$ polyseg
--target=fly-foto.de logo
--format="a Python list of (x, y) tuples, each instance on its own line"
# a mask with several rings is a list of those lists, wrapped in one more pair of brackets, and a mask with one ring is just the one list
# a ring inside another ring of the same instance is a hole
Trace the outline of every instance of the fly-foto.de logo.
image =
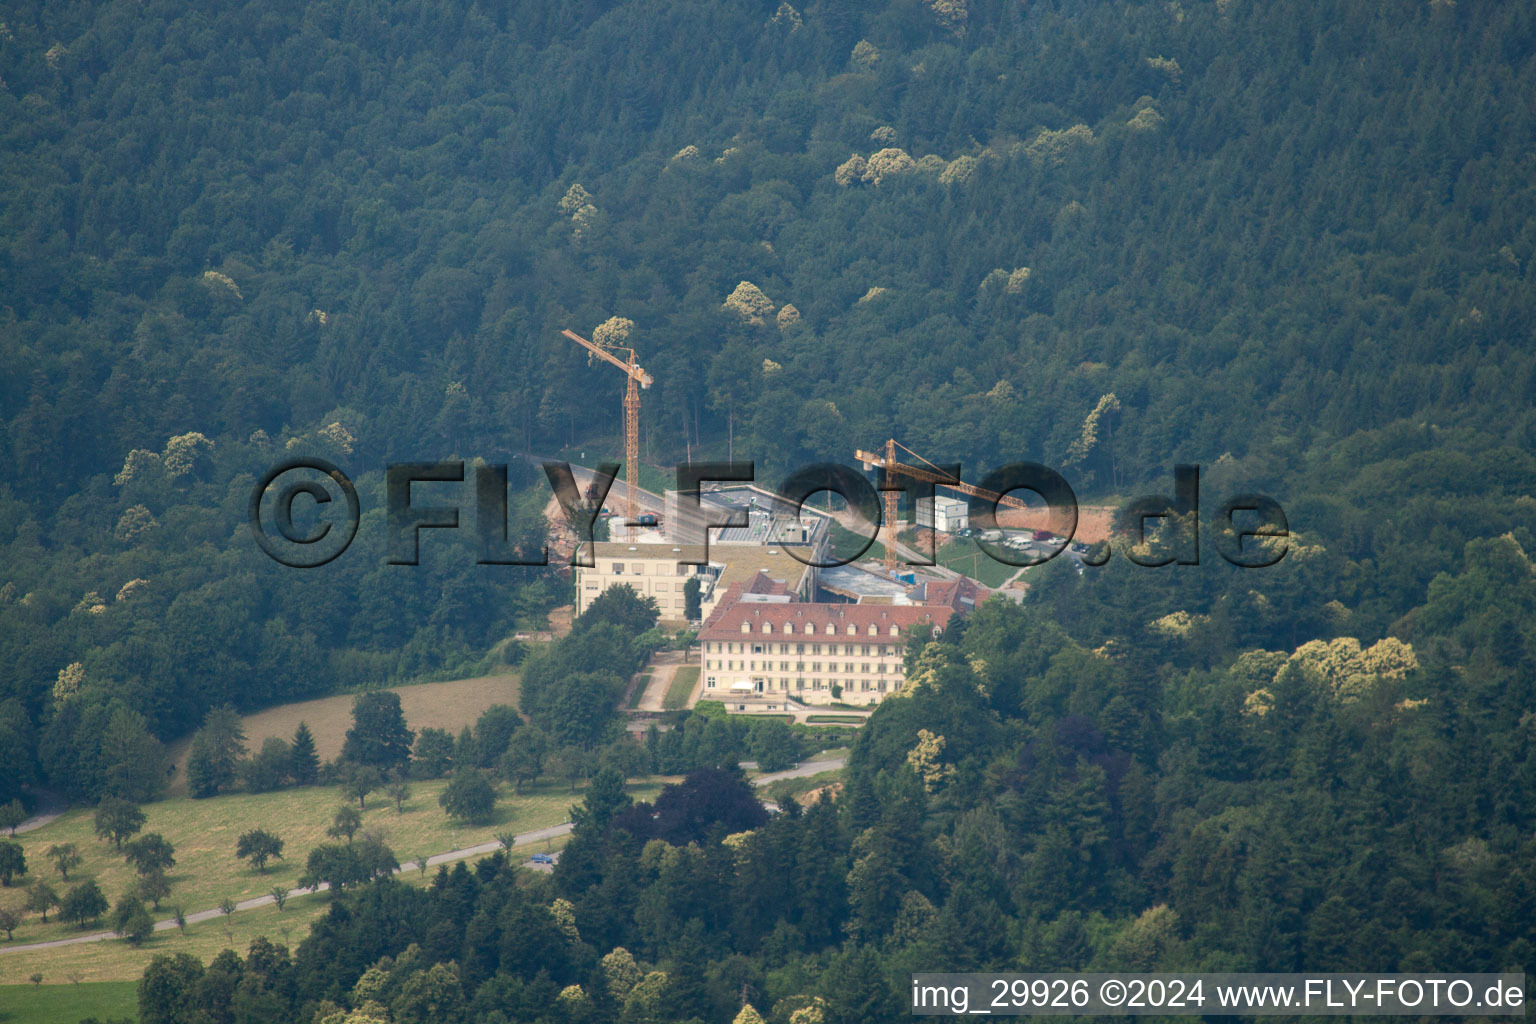
[[(508, 539), (508, 465), (477, 463), (469, 475), (464, 461), (388, 463), (385, 478), (388, 564), (418, 565), (422, 530), (460, 528), (460, 511), (473, 508), (478, 546), (477, 565), (549, 565), (548, 549), (521, 551)], [(248, 525), (259, 548), (275, 561), (294, 568), (316, 568), (335, 560), (354, 542), (362, 516), (356, 487), (342, 469), (323, 459), (300, 457), (273, 465), (257, 482), (248, 500)], [(984, 555), (1006, 565), (1025, 567), (1046, 563), (1072, 547), (1078, 524), (1078, 501), (1068, 481), (1039, 463), (1018, 462), (990, 471), (968, 494), (968, 537)], [(770, 493), (796, 516), (813, 497), (827, 493), (838, 495), (865, 528), (855, 532), (863, 544), (853, 553), (808, 553), (786, 545), (785, 553), (809, 565), (824, 568), (852, 563), (868, 550), (900, 499), (911, 509), (934, 500), (937, 487), (960, 484), (960, 466), (941, 466), (933, 481), (895, 476), (882, 469), (874, 485), (853, 467), (819, 462), (792, 472)], [(1200, 564), (1202, 523), (1199, 466), (1180, 464), (1173, 469), (1173, 494), (1139, 496), (1115, 514), (1114, 540), (1098, 543), (1076, 557), (1082, 565), (1102, 566), (1117, 548), (1129, 562), (1146, 567)], [(1245, 493), (1226, 498), (1207, 522), (1220, 558), (1240, 568), (1264, 568), (1278, 563), (1288, 550), (1290, 527), (1282, 507), (1268, 495)], [(668, 526), (670, 543), (702, 554), (680, 557), (679, 564), (706, 563), (710, 529), (747, 526), (744, 514), (701, 504), (702, 484), (755, 484), (754, 462), (692, 463), (676, 468), (677, 517)], [(608, 462), (588, 471), (589, 485), (580, 488), (570, 463), (553, 461), (540, 464), (556, 499), (580, 541), (571, 563), (589, 565), (593, 532), (620, 467)], [(1034, 544), (1023, 550), (1007, 545), (997, 518), (1002, 506), (1026, 507), (1017, 492), (1033, 496), (1029, 508), (1045, 516), (1046, 529), (1032, 531)], [(417, 483), (473, 485), (455, 504), (416, 504), (411, 488)], [(643, 513), (625, 525), (656, 526), (657, 516)], [(933, 560), (903, 553), (906, 565), (931, 565)]]

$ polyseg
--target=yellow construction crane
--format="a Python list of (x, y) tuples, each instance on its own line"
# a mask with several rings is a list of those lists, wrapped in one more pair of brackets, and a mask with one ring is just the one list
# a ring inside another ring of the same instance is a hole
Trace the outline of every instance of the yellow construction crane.
[[(628, 379), (624, 402), (625, 424), (625, 466), (626, 498), (625, 511), (628, 522), (634, 524), (638, 516), (636, 493), (639, 486), (638, 470), (639, 442), (638, 437), (640, 402), (637, 386), (649, 389), (654, 379), (637, 364), (634, 350), (623, 346), (595, 344), (567, 329), (562, 332), (566, 337), (587, 349), (591, 357), (600, 358), (624, 371)], [(626, 358), (621, 359), (614, 353), (623, 353)]]
[[(884, 468), (891, 477), (898, 474), (933, 483), (969, 496), (979, 497), (1007, 507), (1029, 510), (1030, 506), (1022, 500), (973, 486), (957, 480), (929, 461), (893, 439), (885, 442), (883, 455), (856, 448), (855, 456), (867, 469), (877, 467)], [(894, 570), (897, 566), (895, 542), (898, 530), (898, 503), (900, 492), (895, 490), (883, 491), (884, 519), (888, 532), (884, 550), (884, 561), (887, 571)], [(896, 455), (897, 447), (932, 468), (926, 469), (900, 463)]]

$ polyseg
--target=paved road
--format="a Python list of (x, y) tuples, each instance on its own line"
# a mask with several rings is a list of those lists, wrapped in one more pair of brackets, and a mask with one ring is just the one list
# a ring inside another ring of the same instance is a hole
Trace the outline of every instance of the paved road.
[[(753, 780), (753, 785), (760, 786), (785, 779), (817, 774), (840, 767), (846, 762), (845, 757), (807, 762), (789, 770), (765, 775)], [(115, 932), (99, 931), (92, 933), (35, 943), (0, 946), (0, 954), (53, 948), (116, 938)], [(427, 857), (427, 867), (492, 853), (501, 848), (500, 840), (493, 840), (472, 846)], [(513, 846), (520, 847), (570, 834), (573, 824), (567, 822), (517, 834)], [(237, 902), (236, 911), (242, 911), (272, 904), (275, 899), (269, 894)], [(185, 915), (186, 924), (192, 924), (215, 919), (223, 913), (216, 908)], [(174, 918), (155, 922), (155, 931), (163, 931), (177, 927)], [(418, 861), (402, 863), (396, 873), (421, 869)], [(289, 891), (289, 898), (310, 893), (310, 889), (296, 888)], [(323, 883), (315, 891), (328, 891), (329, 885)]]
[(846, 756), (822, 760), (806, 762), (788, 770), (764, 775), (752, 780), (753, 786), (762, 786), (787, 779), (811, 776), (843, 767), (846, 763)]
[(57, 818), (69, 808), (69, 804), (60, 795), (48, 790), (38, 789), (36, 791), (40, 798), (37, 813), (23, 821), (13, 831), (13, 835), (32, 831), (50, 823)]

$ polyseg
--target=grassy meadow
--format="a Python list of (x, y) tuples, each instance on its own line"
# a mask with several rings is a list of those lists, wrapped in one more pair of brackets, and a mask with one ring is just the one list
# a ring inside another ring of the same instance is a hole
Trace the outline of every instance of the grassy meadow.
[[(145, 805), (145, 832), (160, 832), (175, 848), (176, 864), (169, 874), (173, 894), (162, 903), (156, 920), (169, 918), (177, 904), (188, 913), (216, 907), (227, 897), (238, 901), (262, 895), (277, 885), (295, 887), (310, 849), (330, 839), (325, 834), (336, 808), (345, 802), (338, 787), (308, 787), (263, 794), (233, 794), (202, 800), (179, 797)], [(364, 831), (379, 832), (401, 862), (487, 842), (506, 831), (523, 832), (568, 821), (570, 806), (582, 797), (562, 781), (534, 784), (521, 796), (503, 784), (492, 821), (472, 827), (450, 821), (437, 803), (446, 780), (411, 783), (412, 794), (400, 814), (382, 792), (370, 795), (362, 815)], [(34, 877), (43, 876), (61, 894), (76, 881), (93, 877), (111, 902), (131, 887), (136, 875), (109, 842), (94, 837), (90, 808), (75, 808), (40, 830), (16, 836), (24, 849), (30, 873), (0, 892), (0, 904), (24, 913), (25, 886)], [(259, 826), (285, 839), (284, 858), (269, 863), (265, 872), (258, 872), (234, 855), (239, 834)], [(45, 926), (36, 913), (27, 913), (15, 934), (14, 945), (81, 935), (81, 929), (59, 923), (52, 912)], [(74, 842), (84, 858), (65, 883), (43, 853), (50, 845)], [(18, 972), (22, 954), (0, 953), (0, 983), (24, 980), (33, 968)], [(660, 788), (657, 784), (634, 786), (637, 797), (648, 798)], [(60, 955), (60, 950), (43, 951), (43, 960)]]
[[(189, 953), (206, 963), (226, 947), (243, 955), (253, 940), (260, 936), (293, 949), (306, 937), (311, 923), (328, 911), (330, 894), (319, 893), (290, 897), (282, 911), (271, 905), (237, 911), (232, 915), (187, 925), (184, 933), (173, 929), (154, 932), (154, 936), (137, 947), (117, 939), (39, 950), (0, 954), (0, 1024), (13, 1024), (4, 1013), (26, 1003), (33, 986), (27, 980), (35, 971), (44, 975), (43, 995), (47, 996), (52, 982), (84, 983), (121, 982), (136, 983), (153, 956)], [(561, 836), (517, 849), (523, 860), (531, 853), (562, 849), (568, 837)], [(432, 866), (425, 875), (412, 868), (396, 876), (406, 884), (429, 885), (439, 868)], [(93, 1012), (106, 1019), (102, 1011), (87, 1009), (76, 1016), (72, 1008), (69, 1013), (35, 1018), (50, 1021), (74, 1021)], [(132, 1014), (137, 1006), (130, 986), (128, 1008), (113, 1011), (115, 1015)], [(31, 1021), (34, 1017), (18, 1016), (15, 1021)], [(487, 854), (465, 859), (472, 864)], [(652, 796), (649, 790), (636, 796)]]
[(137, 1017), (136, 983), (130, 981), (79, 983), (65, 981), (61, 983), (0, 985), (0, 1024), (58, 1024), (62, 1022), (74, 1022), (89, 1017), (105, 1020)]
[[(386, 688), (400, 695), (402, 710), (410, 728), (418, 731), (424, 727), (443, 728), (456, 733), (465, 725), (472, 724), (486, 708), (499, 703), (517, 707), (520, 675), (514, 671), (490, 676), (449, 681), (401, 685)], [(349, 727), (355, 694), (341, 694), (329, 697), (280, 705), (242, 717), (248, 751), (257, 751), (269, 736), (291, 741), (300, 721), (306, 722), (314, 736), (318, 755), (323, 760), (334, 760), (340, 753)], [(190, 735), (168, 745), (167, 754), (178, 768), (167, 793), (171, 797), (187, 795), (184, 765), (191, 740)]]

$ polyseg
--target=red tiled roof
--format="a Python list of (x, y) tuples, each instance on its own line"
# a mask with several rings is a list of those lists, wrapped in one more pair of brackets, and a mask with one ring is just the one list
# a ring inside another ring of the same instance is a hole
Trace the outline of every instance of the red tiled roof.
[[(786, 625), (793, 624), (796, 635), (802, 635), (807, 625), (815, 624), (817, 636), (853, 636), (845, 632), (849, 625), (856, 627), (858, 636), (867, 636), (869, 625), (877, 626), (880, 636), (888, 636), (892, 624), (903, 633), (919, 623), (927, 622), (942, 629), (954, 613), (953, 609), (943, 606), (905, 606), (793, 602), (780, 604), (747, 602), (732, 599), (729, 593), (701, 630), (699, 640), (732, 640), (741, 637), (743, 623), (751, 623), (751, 633), (760, 633), (764, 622), (772, 625), (774, 634), (784, 634)], [(828, 623), (836, 627), (836, 634), (825, 633)]]
[(990, 591), (967, 578), (962, 577), (956, 580), (944, 581), (934, 581), (926, 583), (923, 588), (922, 604), (929, 606), (945, 606), (958, 611), (969, 611), (990, 596)]

